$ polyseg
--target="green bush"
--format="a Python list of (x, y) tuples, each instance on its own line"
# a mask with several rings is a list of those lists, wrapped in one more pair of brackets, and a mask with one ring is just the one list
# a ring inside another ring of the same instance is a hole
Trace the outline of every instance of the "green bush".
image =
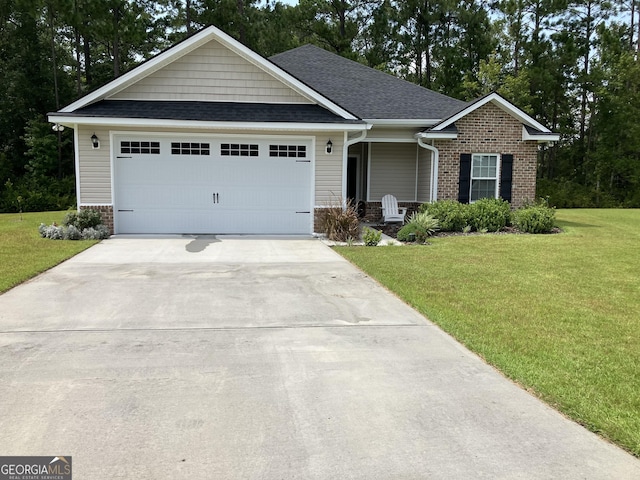
[(40, 224), (38, 231), (42, 237), (57, 240), (100, 240), (108, 238), (110, 234), (108, 227), (102, 223), (100, 212), (90, 209), (85, 209), (78, 212), (68, 212), (63, 221), (63, 226), (59, 226), (55, 224), (51, 225)]
[(63, 235), (63, 239), (68, 240), (80, 240), (82, 237), (82, 232), (78, 228), (73, 225), (68, 225), (64, 230)]
[(110, 234), (108, 228), (104, 225), (98, 225), (95, 227), (90, 227), (82, 230), (81, 238), (84, 240), (100, 240), (108, 238)]
[(510, 224), (511, 212), (509, 202), (501, 199), (493, 199), (485, 198), (468, 205), (469, 219), (469, 223), (476, 231), (489, 231), (494, 232), (499, 231)]
[(377, 246), (381, 239), (381, 232), (370, 228), (366, 226), (363, 233), (363, 241), (366, 246)]
[(439, 228), (439, 221), (431, 215), (425, 212), (419, 212), (411, 215), (406, 225), (401, 228), (397, 235), (397, 239), (401, 241), (415, 241), (419, 243), (425, 243), (428, 237), (434, 234)]
[(468, 205), (462, 204), (453, 200), (442, 200), (432, 203), (425, 203), (420, 206), (420, 212), (424, 212), (429, 214), (438, 219), (440, 230), (450, 232), (462, 232), (469, 222), (469, 216)]
[(325, 233), (328, 239), (335, 241), (345, 242), (351, 239), (357, 239), (359, 236), (359, 221), (356, 210), (351, 202), (347, 203), (346, 208), (343, 208), (341, 202), (334, 202), (327, 207), (320, 210), (318, 217), (321, 231)]
[(398, 231), (397, 236), (397, 240), (404, 242), (412, 242), (416, 240), (416, 233), (419, 228), (416, 224), (406, 224)]
[(545, 233), (550, 233), (555, 225), (555, 209), (550, 207), (544, 202), (540, 202), (536, 204), (525, 206), (517, 210), (513, 214), (513, 224), (521, 231), (534, 234)]
[(63, 225), (68, 226), (72, 226), (81, 231), (90, 228), (94, 228), (102, 224), (102, 218), (99, 211), (92, 209), (82, 209), (76, 212), (68, 212), (63, 219)]

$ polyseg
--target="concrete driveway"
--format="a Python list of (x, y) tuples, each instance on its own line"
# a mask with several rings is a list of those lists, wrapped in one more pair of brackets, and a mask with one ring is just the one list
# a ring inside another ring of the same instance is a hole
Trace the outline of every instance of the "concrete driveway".
[(504, 378), (319, 241), (306, 239), (208, 237), (139, 238), (121, 237), (107, 240), (31, 281), (0, 296), (0, 455), (72, 455), (76, 479), (464, 479), (491, 478), (640, 479), (640, 462), (558, 414)]

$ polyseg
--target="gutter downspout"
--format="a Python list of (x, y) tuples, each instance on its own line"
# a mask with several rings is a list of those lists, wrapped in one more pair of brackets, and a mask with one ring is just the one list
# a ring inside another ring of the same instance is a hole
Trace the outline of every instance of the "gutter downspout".
[(433, 162), (431, 174), (431, 184), (430, 188), (431, 190), (430, 195), (432, 203), (438, 200), (438, 175), (439, 155), (439, 151), (435, 146), (424, 143), (424, 138), (418, 135), (417, 140), (419, 146), (432, 152), (432, 158)]
[(347, 131), (345, 134), (345, 139), (343, 149), (343, 162), (342, 185), (342, 198), (343, 208), (346, 208), (347, 202), (347, 176), (348, 154), (348, 147), (356, 143), (360, 142), (366, 138), (368, 129), (370, 129), (372, 125), (367, 125), (367, 129), (361, 131), (360, 135), (349, 140)]

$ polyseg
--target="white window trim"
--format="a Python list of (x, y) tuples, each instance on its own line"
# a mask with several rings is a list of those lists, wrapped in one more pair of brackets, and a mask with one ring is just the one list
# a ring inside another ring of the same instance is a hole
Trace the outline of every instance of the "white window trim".
[[(477, 200), (471, 200), (472, 197), (473, 183), (474, 180), (495, 180), (496, 182), (494, 194), (494, 198), (498, 198), (499, 196), (500, 177), (501, 171), (501, 154), (495, 153), (472, 153), (471, 164), (470, 180), (469, 195), (469, 203), (473, 203)], [(474, 177), (473, 173), (474, 159), (477, 156), (496, 156), (496, 177)]]

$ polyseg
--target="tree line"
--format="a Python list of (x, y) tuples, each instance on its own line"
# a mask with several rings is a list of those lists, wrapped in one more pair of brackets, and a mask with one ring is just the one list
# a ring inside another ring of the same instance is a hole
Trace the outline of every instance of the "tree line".
[(538, 168), (538, 194), (560, 207), (640, 207), (640, 0), (300, 0), (296, 6), (268, 0), (2, 0), (0, 10), (0, 211), (63, 209), (74, 204), (74, 169), (72, 131), (53, 131), (45, 113), (61, 108), (205, 26), (215, 25), (265, 57), (311, 42), (338, 54), (450, 96), (467, 101), (495, 90), (563, 137), (560, 142), (540, 149)]

